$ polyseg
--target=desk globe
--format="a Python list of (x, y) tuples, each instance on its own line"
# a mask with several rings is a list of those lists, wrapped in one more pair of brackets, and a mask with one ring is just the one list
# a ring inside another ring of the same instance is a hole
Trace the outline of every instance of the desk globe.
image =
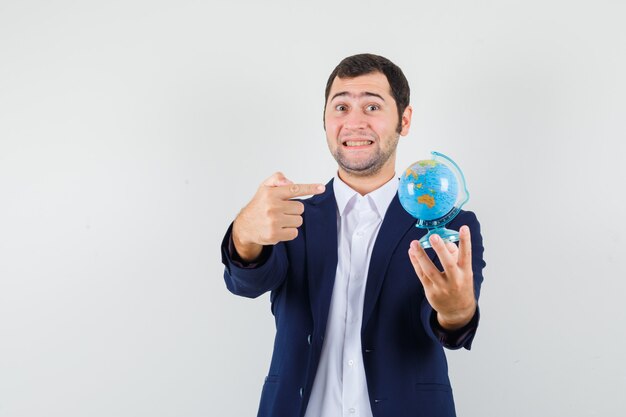
[(404, 172), (400, 180), (398, 191), (400, 203), (407, 212), (417, 219), (416, 227), (427, 229), (427, 234), (421, 238), (419, 242), (423, 248), (431, 248), (429, 237), (434, 234), (439, 235), (444, 241), (455, 242), (459, 240), (459, 232), (445, 228), (446, 224), (453, 220), (460, 211), (462, 207), (469, 199), (469, 195), (463, 173), (456, 163), (448, 157), (440, 153), (431, 151), (432, 159), (418, 161), (410, 165)]

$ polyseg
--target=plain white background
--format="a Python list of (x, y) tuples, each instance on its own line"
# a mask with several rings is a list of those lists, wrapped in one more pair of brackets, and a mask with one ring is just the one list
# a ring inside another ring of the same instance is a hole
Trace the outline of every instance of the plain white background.
[(252, 301), (230, 295), (224, 285), (218, 248), (225, 229), (262, 180), (279, 169), (297, 182), (326, 182), (336, 170), (322, 130), (323, 91), (327, 76), (344, 56), (364, 52), (383, 54), (402, 67), (412, 87), (413, 126), (399, 146), (398, 169), (437, 150), (452, 156), (465, 171), (472, 197), (467, 208), (476, 212), (483, 228), (487, 265), (481, 301), (482, 322), (472, 351), (448, 352), (459, 416), (623, 416), (626, 412), (625, 278), (624, 170), (626, 98), (626, 8), (622, 1), (335, 1), (331, 2), (257, 1), (0, 1), (0, 417), (254, 416), (272, 348), (274, 329), (267, 295)]

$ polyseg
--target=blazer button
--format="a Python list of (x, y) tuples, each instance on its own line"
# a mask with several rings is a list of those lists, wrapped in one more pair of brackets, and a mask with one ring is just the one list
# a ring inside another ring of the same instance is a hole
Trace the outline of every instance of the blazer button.
[(303, 397), (303, 388), (301, 387), (299, 391), (299, 394), (302, 399)]
[(310, 333), (307, 338), (308, 344), (311, 345), (311, 343), (312, 337)]

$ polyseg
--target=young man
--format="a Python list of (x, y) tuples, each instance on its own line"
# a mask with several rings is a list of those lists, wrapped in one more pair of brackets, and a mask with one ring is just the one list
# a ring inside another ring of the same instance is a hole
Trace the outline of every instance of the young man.
[[(394, 171), (398, 139), (409, 132), (412, 112), (408, 82), (399, 67), (385, 58), (367, 53), (346, 58), (332, 72), (327, 83), (324, 122), (329, 149), (339, 165), (336, 176), (327, 184), (294, 184), (279, 172), (264, 181), (251, 201), (243, 208), (227, 232), (221, 247), (227, 287), (233, 294), (254, 298), (270, 290), (277, 331), (272, 360), (262, 393), (258, 416), (294, 416), (317, 417), (351, 416), (455, 416), (454, 404), (443, 347), (470, 349), (479, 319), (477, 302), (485, 264), (479, 224), (474, 214), (463, 210), (447, 227), (461, 231), (459, 246), (431, 238), (432, 249), (424, 250), (416, 243), (425, 231), (414, 226), (415, 220), (401, 208), (397, 195), (398, 180)], [(293, 197), (315, 195), (301, 202)]]

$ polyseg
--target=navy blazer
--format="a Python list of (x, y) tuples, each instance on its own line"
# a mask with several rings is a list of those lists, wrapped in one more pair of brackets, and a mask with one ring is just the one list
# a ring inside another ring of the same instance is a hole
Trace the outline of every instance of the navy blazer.
[[(415, 219), (403, 209), (396, 194), (387, 210), (372, 252), (366, 286), (361, 333), (362, 352), (372, 413), (375, 417), (432, 416), (450, 417), (455, 415), (454, 403), (442, 341), (437, 335), (434, 312), (424, 295), (424, 291), (408, 257), (409, 242), (423, 236), (426, 230), (415, 227)], [(224, 278), (228, 289), (236, 295), (255, 298), (270, 290), (271, 307), (277, 329), (270, 368), (264, 384), (258, 413), (258, 417), (295, 417), (304, 415), (320, 358), (336, 271), (338, 251), (337, 234), (337, 209), (331, 179), (324, 193), (304, 200), (303, 224), (296, 239), (272, 246), (265, 262), (252, 269), (239, 267), (230, 257), (228, 247), (232, 225), (228, 230), (222, 244), (222, 259), (225, 266)], [(457, 230), (463, 225), (469, 226), (471, 232), (473, 273), (475, 294), (478, 300), (484, 265), (482, 239), (478, 221), (472, 212), (463, 211), (446, 227)], [(470, 349), (478, 319), (478, 310), (473, 328), (458, 344), (445, 347)], [(427, 249), (429, 256), (441, 268), (433, 250)]]

